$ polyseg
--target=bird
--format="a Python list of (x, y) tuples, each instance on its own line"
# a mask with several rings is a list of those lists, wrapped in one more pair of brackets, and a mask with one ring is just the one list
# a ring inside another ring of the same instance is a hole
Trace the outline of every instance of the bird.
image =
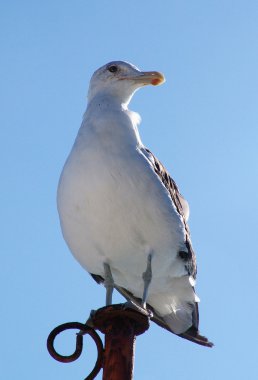
[(174, 334), (198, 344), (209, 347), (213, 345), (207, 338), (199, 333), (199, 316), (198, 307), (199, 299), (194, 289), (197, 274), (196, 259), (192, 246), (188, 224), (189, 210), (188, 204), (181, 194), (176, 183), (169, 174), (163, 165), (141, 141), (138, 126), (141, 120), (139, 114), (130, 110), (128, 106), (135, 92), (146, 85), (159, 85), (166, 81), (164, 75), (157, 71), (142, 71), (132, 64), (124, 61), (112, 61), (97, 69), (90, 80), (86, 108), (80, 128), (70, 153), (64, 165), (59, 181), (57, 193), (57, 205), (62, 233), (71, 252), (84, 269), (89, 272), (95, 281), (106, 286), (106, 305), (112, 304), (112, 294), (114, 289), (121, 293), (128, 301), (150, 311), (152, 320), (162, 327)]

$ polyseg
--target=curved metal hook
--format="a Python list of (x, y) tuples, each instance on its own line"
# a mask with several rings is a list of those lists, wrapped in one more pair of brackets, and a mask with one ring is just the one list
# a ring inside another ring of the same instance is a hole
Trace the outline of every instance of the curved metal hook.
[[(97, 348), (98, 354), (96, 362), (94, 367), (90, 374), (84, 380), (93, 380), (97, 375), (102, 367), (103, 357), (103, 350), (104, 350), (102, 342), (99, 336), (94, 329), (84, 324), (77, 322), (70, 322), (58, 326), (52, 330), (48, 337), (47, 342), (47, 348), (51, 356), (56, 360), (60, 362), (67, 363), (73, 362), (79, 358), (82, 352), (83, 348), (83, 335), (87, 334), (91, 336), (95, 343)], [(59, 354), (54, 347), (54, 341), (57, 335), (62, 332), (71, 329), (80, 329), (79, 333), (76, 334), (76, 346), (75, 350), (72, 354), (67, 356)]]

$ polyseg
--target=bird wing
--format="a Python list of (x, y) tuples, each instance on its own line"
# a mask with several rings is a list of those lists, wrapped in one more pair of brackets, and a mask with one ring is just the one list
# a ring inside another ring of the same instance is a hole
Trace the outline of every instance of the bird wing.
[(189, 215), (189, 207), (187, 202), (180, 193), (177, 185), (161, 162), (157, 159), (149, 149), (144, 148), (143, 153), (147, 158), (151, 164), (155, 172), (167, 190), (173, 202), (176, 207), (178, 213), (182, 218), (184, 224), (185, 230), (185, 244), (187, 251), (180, 251), (179, 255), (185, 263), (185, 268), (187, 271), (187, 273), (195, 279), (197, 272), (196, 257), (192, 247), (190, 236), (190, 231), (187, 222)]
[[(180, 193), (177, 185), (164, 166), (153, 154), (149, 149), (145, 148), (143, 152), (150, 162), (151, 162), (153, 169), (158, 176), (169, 193), (172, 200), (176, 207), (177, 211), (182, 218), (185, 229), (185, 245), (188, 252), (180, 251), (179, 255), (185, 263), (185, 267), (189, 275), (195, 279), (197, 272), (196, 257), (192, 247), (189, 227), (187, 223), (189, 215), (189, 207), (187, 202)], [(184, 333), (178, 334), (181, 337), (204, 346), (211, 347), (214, 345), (207, 338), (199, 334), (198, 325), (199, 327), (199, 320), (198, 303), (195, 301), (192, 316), (193, 325)], [(164, 319), (155, 313), (155, 310), (148, 305), (153, 313), (152, 320), (162, 327), (170, 331), (171, 331)], [(123, 291), (127, 292), (124, 288)]]

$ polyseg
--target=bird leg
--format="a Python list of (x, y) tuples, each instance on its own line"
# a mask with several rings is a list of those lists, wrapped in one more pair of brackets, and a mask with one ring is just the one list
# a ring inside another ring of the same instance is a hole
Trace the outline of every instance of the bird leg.
[(112, 295), (114, 287), (114, 282), (110, 267), (110, 266), (108, 263), (104, 263), (104, 270), (105, 276), (104, 285), (106, 289), (106, 306), (107, 306), (112, 304)]
[(151, 282), (152, 276), (152, 269), (151, 264), (152, 256), (153, 255), (149, 254), (147, 260), (147, 265), (146, 270), (147, 271), (143, 272), (142, 276), (144, 283), (144, 288), (142, 300), (142, 307), (145, 308), (146, 308), (146, 303), (148, 294), (149, 286)]

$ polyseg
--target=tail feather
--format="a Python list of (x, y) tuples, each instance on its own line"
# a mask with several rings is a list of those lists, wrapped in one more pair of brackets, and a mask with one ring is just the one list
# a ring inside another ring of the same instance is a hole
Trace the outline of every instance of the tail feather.
[(207, 347), (213, 347), (214, 344), (208, 340), (205, 336), (200, 335), (199, 332), (198, 328), (194, 326), (191, 326), (188, 330), (183, 333), (179, 334), (175, 334), (169, 327), (165, 322), (162, 317), (158, 316), (154, 311), (153, 317), (151, 319), (157, 324), (168, 331), (173, 333), (178, 336), (185, 339), (197, 344)]
[[(147, 308), (151, 310), (153, 314), (151, 320), (163, 328), (172, 333), (180, 337), (190, 341), (197, 344), (207, 347), (213, 347), (213, 343), (208, 340), (205, 336), (200, 335), (198, 330), (199, 320), (198, 303), (195, 303), (195, 307), (193, 308), (192, 317), (192, 321), (193, 325), (189, 329), (184, 332), (180, 334), (175, 334), (166, 322), (164, 318), (157, 314), (153, 308), (147, 303)], [(141, 300), (133, 296), (133, 294), (124, 288), (115, 285), (116, 290), (122, 295), (129, 301), (134, 301), (137, 305), (141, 306)], [(91, 274), (96, 282), (101, 283), (104, 281), (102, 277), (97, 275)]]
[[(166, 322), (164, 318), (157, 314), (151, 305), (147, 304), (147, 308), (151, 310), (154, 315), (150, 319), (161, 327), (174, 334), (180, 337), (190, 341), (197, 344), (207, 347), (213, 347), (214, 344), (208, 340), (205, 336), (200, 335), (198, 330), (199, 320), (198, 303), (195, 303), (195, 306), (193, 310), (192, 317), (193, 325), (189, 329), (184, 332), (180, 334), (175, 334)], [(129, 301), (131, 300), (140, 306), (141, 304), (141, 299), (134, 297), (132, 293), (125, 289), (121, 287), (115, 286), (118, 292), (121, 294)]]

